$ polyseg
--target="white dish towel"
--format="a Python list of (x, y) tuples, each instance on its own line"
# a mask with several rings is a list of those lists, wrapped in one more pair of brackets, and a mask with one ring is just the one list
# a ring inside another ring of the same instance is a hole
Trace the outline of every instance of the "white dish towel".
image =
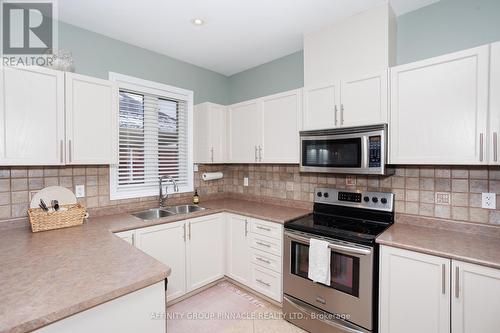
[(326, 241), (315, 239), (310, 239), (309, 254), (308, 258), (309, 260), (308, 274), (308, 278), (315, 282), (318, 282), (330, 286), (331, 280), (330, 264), (330, 260), (331, 256), (329, 246), (328, 248), (329, 243)]

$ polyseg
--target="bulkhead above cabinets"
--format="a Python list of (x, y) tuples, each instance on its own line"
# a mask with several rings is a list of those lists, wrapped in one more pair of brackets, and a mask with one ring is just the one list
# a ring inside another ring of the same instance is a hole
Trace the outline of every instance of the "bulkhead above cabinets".
[(36, 66), (22, 67), (3, 67), (0, 71), (0, 118), (5, 120), (0, 126), (0, 165), (54, 165), (77, 164), (116, 164), (118, 159), (118, 88), (113, 82)]

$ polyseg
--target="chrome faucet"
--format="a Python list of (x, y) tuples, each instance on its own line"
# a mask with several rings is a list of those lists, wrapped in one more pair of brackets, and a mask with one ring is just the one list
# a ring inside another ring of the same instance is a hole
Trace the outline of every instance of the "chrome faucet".
[(173, 185), (174, 192), (178, 192), (179, 190), (176, 182), (172, 177), (168, 175), (164, 175), (159, 178), (159, 204), (160, 208), (165, 206), (165, 201), (166, 201), (168, 197), (168, 193), (167, 188), (168, 190), (168, 185), (165, 186), (165, 194), (163, 194), (163, 180), (166, 179), (171, 181)]

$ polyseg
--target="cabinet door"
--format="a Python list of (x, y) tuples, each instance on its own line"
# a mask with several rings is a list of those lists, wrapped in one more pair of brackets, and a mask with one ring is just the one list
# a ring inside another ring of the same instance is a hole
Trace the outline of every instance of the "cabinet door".
[(500, 148), (499, 144), (500, 126), (500, 53), (500, 41), (491, 45), (490, 72), (490, 92), (489, 96), (490, 100), (490, 126), (491, 130), (489, 140), (490, 146), (489, 164), (500, 165)]
[(301, 90), (299, 89), (266, 97), (262, 99), (262, 146), (259, 152), (262, 162), (271, 163), (299, 163), (299, 121), (302, 105)]
[(253, 163), (258, 162), (258, 148), (261, 143), (260, 103), (256, 100), (245, 102), (230, 106), (229, 113), (229, 159), (231, 163)]
[(226, 163), (226, 156), (227, 148), (226, 150), (227, 109), (225, 106), (212, 104), (209, 109), (209, 140), (211, 144), (210, 159), (211, 163)]
[(115, 83), (109, 81), (66, 72), (66, 120), (67, 164), (118, 164), (118, 89)]
[(375, 124), (386, 123), (388, 114), (388, 90), (387, 71), (386, 71), (360, 77), (358, 77), (348, 80), (341, 81), (341, 101), (339, 121), (341, 126), (354, 126)]
[(0, 73), (0, 97), (1, 101), (0, 112), (0, 117), (3, 121), (0, 125), (0, 165), (59, 165), (64, 164), (64, 76), (63, 72), (33, 66), (12, 68), (4, 66)]
[(385, 246), (381, 246), (380, 263), (380, 299), (379, 322), (381, 333), (398, 333), (402, 332), (409, 333), (450, 333), (450, 275), (450, 260), (442, 258)]
[(125, 231), (116, 233), (114, 234), (124, 240), (130, 244), (134, 246), (136, 245), (135, 242), (135, 230), (127, 230), (129, 231)]
[(155, 226), (137, 230), (136, 247), (159, 261), (170, 267), (172, 271), (168, 278), (167, 301), (170, 301), (185, 294), (186, 292), (186, 248), (185, 239), (186, 233), (184, 221)]
[(225, 219), (224, 214), (217, 214), (190, 220), (187, 221), (188, 234), (187, 260), (188, 276), (188, 291), (194, 290), (223, 277), (225, 272)]
[(485, 164), (487, 160), (485, 145), (486, 140), (488, 97), (489, 45), (421, 61), (396, 67), (391, 70), (391, 81), (390, 142), (391, 146), (390, 164)]
[(252, 280), (251, 273), (249, 237), (249, 219), (241, 216), (229, 214), (227, 216), (227, 275), (231, 278), (245, 285), (250, 286)]
[(492, 268), (456, 261), (452, 261), (452, 333), (495, 333), (500, 331), (500, 317), (497, 312), (500, 307), (500, 271)]
[(209, 119), (210, 121), (209, 107), (209, 103), (203, 103), (194, 106), (193, 119), (193, 145), (194, 163), (211, 163), (211, 153), (212, 145), (211, 141)]
[(338, 105), (339, 84), (336, 84), (320, 87), (312, 87), (304, 88), (304, 98), (303, 121), (303, 130), (326, 129), (336, 127), (338, 123)]

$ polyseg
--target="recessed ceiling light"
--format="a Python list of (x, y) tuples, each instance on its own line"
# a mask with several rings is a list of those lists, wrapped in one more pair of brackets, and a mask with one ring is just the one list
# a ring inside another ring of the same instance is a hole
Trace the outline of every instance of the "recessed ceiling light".
[(205, 21), (203, 19), (199, 18), (195, 18), (191, 20), (192, 24), (197, 25), (195, 26), (200, 26), (205, 24)]

